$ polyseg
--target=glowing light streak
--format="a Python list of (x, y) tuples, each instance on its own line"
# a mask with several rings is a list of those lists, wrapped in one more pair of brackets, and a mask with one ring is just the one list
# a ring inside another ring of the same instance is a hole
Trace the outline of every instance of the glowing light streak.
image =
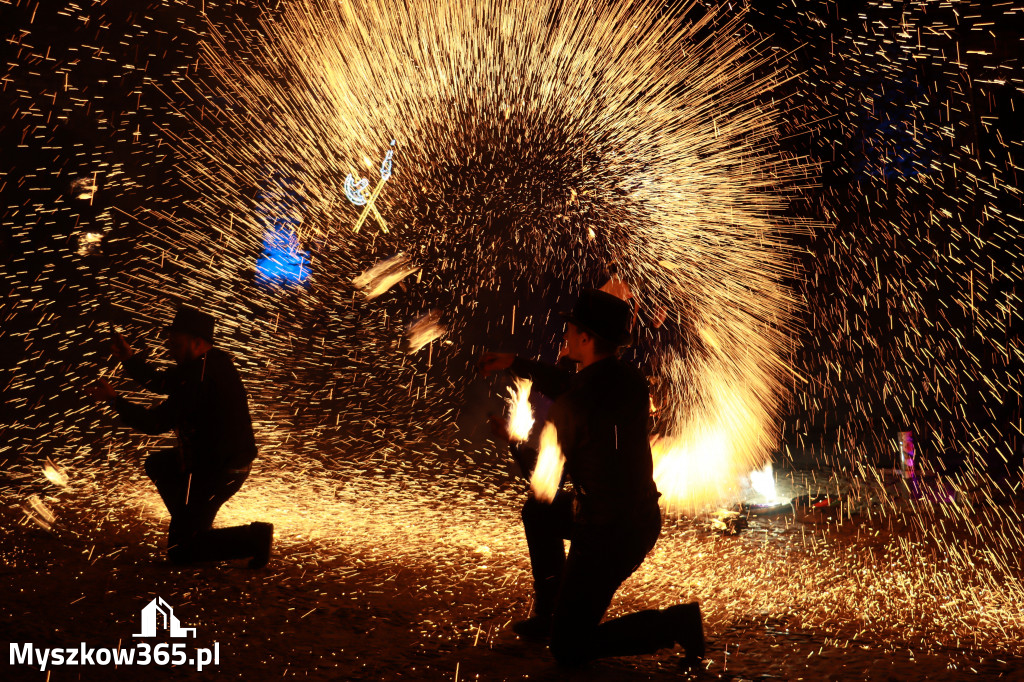
[(407, 353), (411, 354), (415, 353), (425, 346), (442, 337), (448, 330), (440, 323), (441, 313), (437, 310), (430, 310), (409, 323), (406, 328)]
[[(358, 232), (371, 211), (379, 223), (383, 232), (388, 233), (387, 225), (375, 206), (377, 199), (385, 184), (391, 177), (393, 173), (393, 149), (389, 149), (386, 153), (385, 157), (380, 166), (380, 179), (374, 189), (367, 195), (369, 180), (365, 178), (357, 180), (351, 173), (346, 176), (344, 190), (349, 201), (358, 206), (365, 206), (354, 227), (352, 232)], [(395, 145), (396, 141), (392, 139), (391, 146)]]
[(45, 530), (50, 531), (57, 517), (44, 502), (36, 495), (31, 495), (28, 499), (27, 504), (23, 506), (23, 510), (29, 520), (31, 520)]
[(419, 272), (420, 268), (411, 263), (409, 256), (401, 252), (390, 258), (381, 261), (353, 279), (353, 284), (362, 291), (367, 300), (371, 300), (385, 293), (393, 286), (410, 275)]

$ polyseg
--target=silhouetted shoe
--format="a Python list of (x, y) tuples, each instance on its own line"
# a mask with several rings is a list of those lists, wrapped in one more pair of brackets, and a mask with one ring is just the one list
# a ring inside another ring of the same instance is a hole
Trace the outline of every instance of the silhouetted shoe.
[(704, 657), (706, 652), (701, 611), (698, 602), (676, 605), (668, 608), (664, 611), (669, 618), (669, 624), (674, 640), (685, 648), (686, 654), (685, 662), (690, 666), (696, 666)]
[(525, 639), (534, 640), (543, 640), (550, 636), (552, 620), (551, 616), (536, 615), (528, 619), (516, 622), (511, 626), (514, 632)]
[(256, 547), (256, 552), (248, 563), (248, 567), (252, 569), (259, 569), (264, 567), (269, 562), (273, 540), (273, 525), (268, 523), (260, 522), (254, 522), (250, 524), (250, 528), (255, 538), (254, 542)]

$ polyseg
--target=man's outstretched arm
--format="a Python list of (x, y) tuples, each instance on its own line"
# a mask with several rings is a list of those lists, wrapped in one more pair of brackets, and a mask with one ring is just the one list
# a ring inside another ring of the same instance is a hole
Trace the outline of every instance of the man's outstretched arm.
[(540, 362), (525, 359), (510, 353), (500, 353), (488, 352), (481, 355), (477, 363), (477, 367), (480, 374), (485, 377), (497, 372), (508, 370), (517, 376), (527, 378), (533, 381), (534, 388), (551, 399), (555, 399), (569, 388), (571, 373), (555, 366)]
[(148, 408), (131, 402), (118, 395), (111, 385), (103, 379), (99, 379), (87, 389), (88, 393), (98, 400), (106, 402), (114, 408), (127, 426), (150, 435), (160, 435), (173, 429), (174, 425), (175, 406), (171, 400), (166, 400), (157, 405)]
[(134, 352), (121, 333), (114, 333), (111, 345), (111, 351), (115, 358), (121, 362), (130, 377), (150, 391), (166, 395), (170, 393), (176, 381), (176, 373), (174, 369), (158, 369), (149, 364), (143, 356)]
[(517, 356), (511, 364), (510, 371), (517, 376), (528, 378), (533, 381), (534, 388), (549, 398), (555, 399), (568, 390), (572, 375), (571, 373), (557, 366), (537, 361), (525, 359)]

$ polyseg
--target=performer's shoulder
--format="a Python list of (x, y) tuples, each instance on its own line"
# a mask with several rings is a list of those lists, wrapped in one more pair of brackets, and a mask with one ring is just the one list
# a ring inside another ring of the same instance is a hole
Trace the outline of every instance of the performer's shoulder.
[(214, 347), (207, 352), (207, 365), (208, 369), (212, 368), (212, 370), (237, 375), (238, 372), (234, 357), (231, 353), (222, 349)]

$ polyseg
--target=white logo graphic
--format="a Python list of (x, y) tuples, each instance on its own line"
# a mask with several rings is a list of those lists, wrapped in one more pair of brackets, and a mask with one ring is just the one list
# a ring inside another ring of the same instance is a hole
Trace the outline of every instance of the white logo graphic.
[(142, 632), (132, 635), (136, 637), (153, 637), (157, 636), (158, 614), (163, 618), (162, 625), (163, 629), (169, 630), (170, 636), (176, 638), (192, 636), (196, 637), (196, 628), (181, 628), (178, 618), (174, 616), (172, 607), (165, 602), (161, 597), (155, 597), (148, 605), (143, 608), (141, 613), (142, 621)]

